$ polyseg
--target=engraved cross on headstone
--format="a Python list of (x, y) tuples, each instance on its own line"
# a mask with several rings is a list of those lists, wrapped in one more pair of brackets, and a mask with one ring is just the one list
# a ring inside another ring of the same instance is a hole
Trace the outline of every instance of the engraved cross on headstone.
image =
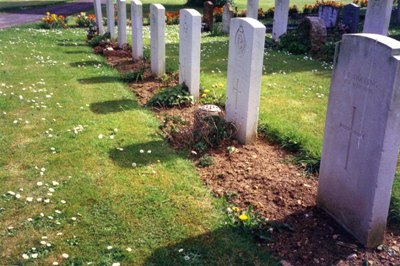
[(364, 136), (361, 132), (361, 129), (360, 131), (356, 131), (354, 128), (354, 124), (357, 108), (355, 107), (353, 107), (351, 122), (351, 123), (350, 127), (345, 125), (342, 123), (340, 123), (340, 127), (348, 131), (349, 131), (350, 135), (348, 141), (346, 156), (345, 166), (344, 169), (347, 170), (349, 159), (351, 148), (353, 137), (354, 134), (358, 139), (358, 144), (360, 141)]
[(238, 100), (239, 96), (241, 93), (239, 90), (239, 79), (237, 79), (235, 84), (234, 85), (233, 89), (235, 93), (235, 109), (239, 108), (238, 107)]

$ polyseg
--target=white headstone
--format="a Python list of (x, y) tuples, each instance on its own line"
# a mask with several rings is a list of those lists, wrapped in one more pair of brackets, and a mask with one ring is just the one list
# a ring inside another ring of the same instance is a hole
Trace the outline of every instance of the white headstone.
[(150, 4), (150, 20), (151, 42), (151, 70), (154, 76), (162, 76), (165, 72), (165, 8), (160, 4)]
[(234, 12), (231, 5), (228, 3), (224, 5), (223, 9), (222, 24), (223, 24), (222, 28), (222, 32), (227, 33), (229, 33), (230, 27), (230, 22), (231, 20), (234, 16)]
[(142, 3), (138, 0), (132, 0), (131, 6), (131, 10), (132, 32), (132, 56), (134, 60), (135, 60), (139, 59), (143, 57), (143, 12)]
[(127, 18), (126, 13), (126, 1), (124, 0), (117, 0), (118, 10), (118, 47), (122, 48), (123, 47), (127, 44), (127, 35), (126, 30), (127, 25), (126, 18)]
[(365, 19), (363, 33), (372, 33), (384, 35), (387, 35), (389, 27), (390, 22), (393, 3), (393, 0), (369, 0)]
[(94, 0), (94, 7), (96, 19), (96, 23), (97, 29), (99, 35), (103, 35), (104, 34), (103, 19), (101, 5), (101, 0)]
[(200, 81), (200, 54), (201, 32), (201, 14), (197, 11), (193, 9), (181, 9), (180, 11), (179, 56), (179, 82), (180, 84), (184, 83), (189, 89), (191, 95), (197, 98), (199, 97)]
[(280, 37), (287, 32), (288, 21), (289, 7), (289, 0), (275, 0), (275, 7), (274, 16), (273, 27), (272, 36), (275, 41), (279, 40)]
[(258, 12), (259, 4), (259, 0), (248, 0), (247, 3), (246, 17), (257, 19), (258, 19)]
[(107, 0), (106, 4), (107, 22), (107, 30), (110, 34), (111, 39), (114, 39), (115, 37), (115, 15), (114, 4), (114, 0)]
[(265, 26), (260, 22), (251, 18), (233, 18), (231, 21), (230, 32), (228, 70), (227, 87), (226, 112), (226, 120), (234, 123), (238, 130), (237, 137), (240, 142), (244, 144), (250, 143), (256, 140), (257, 132), (262, 71), (264, 53), (265, 37)]
[(333, 74), (327, 114), (319, 181), (318, 204), (329, 213), (364, 245), (368, 247), (375, 247), (382, 243), (386, 226), (392, 188), (399, 150), (400, 136), (400, 42), (382, 35), (372, 34), (351, 34), (343, 35), (338, 58)]

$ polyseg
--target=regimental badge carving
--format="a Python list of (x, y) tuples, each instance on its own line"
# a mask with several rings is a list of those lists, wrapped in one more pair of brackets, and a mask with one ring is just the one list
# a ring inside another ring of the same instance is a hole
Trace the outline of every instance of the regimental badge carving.
[(241, 24), (237, 31), (235, 35), (235, 44), (236, 50), (238, 54), (240, 56), (244, 54), (246, 47), (246, 40), (243, 27)]

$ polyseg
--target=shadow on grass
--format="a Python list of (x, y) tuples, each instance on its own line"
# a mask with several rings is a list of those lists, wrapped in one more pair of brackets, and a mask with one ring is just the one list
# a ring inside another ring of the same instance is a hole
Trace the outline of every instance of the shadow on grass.
[(122, 147), (123, 149), (122, 151), (116, 148), (109, 151), (109, 158), (113, 160), (115, 163), (121, 167), (128, 168), (132, 168), (132, 163), (135, 163), (137, 167), (140, 167), (148, 165), (157, 163), (159, 161), (165, 162), (177, 159), (180, 156), (170, 150), (169, 144), (162, 140), (153, 141), (142, 143), (137, 143)]
[(261, 250), (250, 236), (239, 233), (229, 227), (225, 227), (211, 232), (194, 237), (186, 239), (176, 244), (160, 248), (154, 251), (150, 257), (145, 261), (144, 265), (148, 266), (157, 265), (280, 265), (273, 260), (266, 250)]
[(132, 110), (139, 108), (138, 102), (133, 100), (127, 99), (122, 99), (120, 100), (116, 100), (100, 102), (90, 104), (90, 107), (91, 111), (97, 114), (104, 114), (120, 112)]
[(83, 46), (87, 47), (87, 44), (86, 43), (78, 42), (73, 42), (69, 39), (64, 39), (66, 40), (59, 40), (56, 42), (58, 46), (73, 47), (79, 46), (83, 47)]
[[(275, 229), (266, 235), (268, 240), (263, 240), (274, 244), (274, 251), (281, 254), (281, 259), (286, 261), (292, 265), (314, 265), (313, 258), (324, 258), (324, 265), (336, 265), (340, 259), (345, 259), (351, 252), (348, 246), (337, 245), (338, 241), (351, 245), (357, 246), (358, 254), (368, 252), (354, 237), (347, 232), (327, 214), (316, 206), (312, 206), (284, 217), (282, 220), (270, 221), (270, 226)], [(264, 245), (260, 247), (250, 233), (228, 227), (194, 237), (185, 239), (178, 243), (160, 248), (154, 251), (144, 264), (148, 266), (157, 265), (281, 265), (271, 255), (271, 251)], [(387, 231), (395, 236), (399, 236), (399, 228), (389, 224)], [(338, 240), (328, 236), (337, 234)], [(309, 243), (298, 246), (306, 241)]]
[(87, 61), (72, 62), (71, 61), (70, 66), (74, 67), (78, 67), (87, 66), (92, 67), (100, 65), (103, 65), (103, 63), (99, 61), (93, 60), (89, 60)]
[(63, 53), (70, 54), (88, 54), (88, 51), (80, 50), (82, 51), (67, 51)]
[(103, 83), (115, 83), (120, 82), (122, 81), (120, 77), (110, 76), (101, 76), (97, 77), (85, 78), (77, 79), (78, 81), (79, 82), (83, 84)]

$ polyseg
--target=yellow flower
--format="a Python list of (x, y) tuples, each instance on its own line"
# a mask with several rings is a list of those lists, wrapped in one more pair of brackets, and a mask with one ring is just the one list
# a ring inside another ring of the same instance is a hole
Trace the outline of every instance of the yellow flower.
[(205, 93), (200, 96), (204, 98), (207, 97), (207, 93), (206, 95)]
[(204, 92), (207, 93), (211, 91), (209, 89), (205, 89)]
[(239, 218), (241, 221), (245, 221), (248, 220), (248, 216), (245, 214), (241, 214), (239, 217)]
[(240, 208), (236, 207), (232, 207), (232, 210), (236, 212), (240, 212)]

